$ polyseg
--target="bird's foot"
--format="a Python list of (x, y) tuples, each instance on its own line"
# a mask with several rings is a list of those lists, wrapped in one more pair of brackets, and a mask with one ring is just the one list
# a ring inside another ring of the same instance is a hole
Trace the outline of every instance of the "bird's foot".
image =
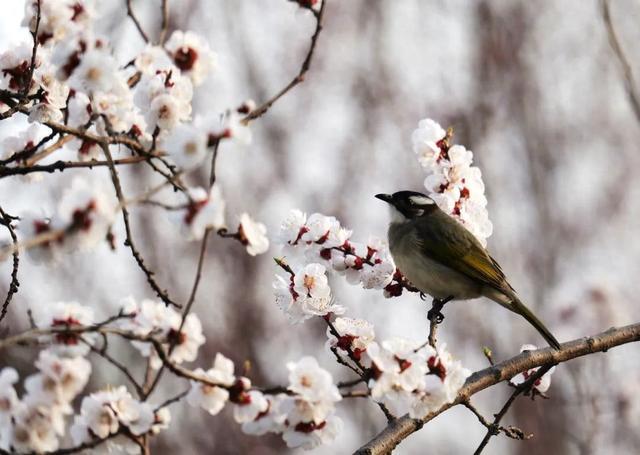
[(452, 300), (455, 297), (449, 296), (444, 299), (440, 299), (434, 298), (432, 302), (432, 307), (427, 314), (428, 318), (432, 323), (439, 324), (443, 322), (445, 317), (441, 312), (445, 304)]
[(420, 292), (419, 295), (421, 299), (421, 300), (425, 301), (426, 299), (426, 294), (424, 292)]

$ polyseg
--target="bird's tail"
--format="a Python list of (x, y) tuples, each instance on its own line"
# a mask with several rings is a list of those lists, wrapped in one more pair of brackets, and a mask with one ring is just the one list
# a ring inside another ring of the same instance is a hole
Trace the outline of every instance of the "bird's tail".
[(534, 314), (527, 306), (519, 300), (517, 296), (513, 295), (510, 304), (505, 306), (514, 312), (522, 316), (533, 326), (550, 345), (556, 349), (560, 349), (560, 344), (551, 332), (547, 328)]

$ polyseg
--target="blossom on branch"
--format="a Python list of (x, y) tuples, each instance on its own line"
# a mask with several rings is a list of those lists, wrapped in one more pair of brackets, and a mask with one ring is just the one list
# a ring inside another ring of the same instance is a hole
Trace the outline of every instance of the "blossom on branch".
[[(348, 282), (352, 284), (359, 284), (366, 289), (386, 289), (392, 282), (396, 273), (396, 268), (386, 242), (375, 237), (370, 237), (366, 244), (351, 241), (352, 231), (342, 227), (339, 221), (334, 217), (315, 213), (308, 217), (300, 210), (294, 209), (288, 215), (282, 223), (277, 238), (282, 245), (285, 253), (290, 253), (294, 259), (309, 263), (318, 261), (326, 265), (339, 274), (344, 274)], [(400, 295), (396, 293), (385, 293), (386, 296)]]
[(221, 386), (217, 387), (197, 381), (191, 381), (191, 388), (187, 397), (187, 401), (190, 405), (201, 407), (212, 415), (218, 414), (222, 409), (229, 398), (229, 392), (226, 388), (231, 386), (235, 383), (236, 379), (234, 375), (234, 365), (232, 361), (220, 353), (217, 353), (214, 361), (213, 368), (206, 371), (199, 368), (194, 371), (194, 374), (201, 376)]
[(193, 32), (189, 31), (185, 32), (176, 30), (171, 35), (165, 46), (171, 57), (175, 66), (179, 68), (184, 74), (190, 78), (194, 86), (200, 85), (211, 71), (215, 70), (217, 62), (217, 56), (209, 47), (206, 41)]
[[(150, 432), (155, 421), (155, 414), (150, 402), (141, 402), (133, 398), (123, 385), (114, 389), (109, 389), (93, 393), (82, 400), (80, 415), (76, 416), (70, 432), (75, 444), (81, 444), (90, 442), (95, 438), (103, 439), (118, 432), (124, 426), (132, 435), (139, 436)], [(107, 443), (112, 450), (122, 450), (137, 449), (137, 445), (129, 439), (123, 436), (110, 439)]]
[[(541, 394), (545, 394), (548, 390), (551, 384), (551, 376), (555, 370), (556, 366), (554, 366), (534, 382), (532, 388)], [(511, 380), (514, 384), (518, 385), (527, 381), (539, 368), (533, 368), (513, 377)], [(533, 351), (539, 349), (536, 345), (526, 344), (521, 347), (520, 352)]]
[[(198, 317), (194, 312), (187, 315), (183, 323), (181, 315), (172, 308), (159, 301), (144, 300), (138, 304), (131, 297), (124, 301), (123, 310), (134, 317), (124, 319), (119, 322), (120, 327), (126, 330), (130, 330), (140, 336), (152, 335), (160, 340), (165, 350), (170, 352), (169, 359), (173, 362), (178, 364), (195, 360), (199, 348), (205, 341), (202, 331), (202, 326)], [(143, 341), (133, 341), (132, 343), (144, 357), (149, 357), (151, 367), (157, 369), (162, 366), (162, 362), (155, 348), (151, 343)]]
[(246, 212), (240, 215), (240, 223), (238, 229), (240, 240), (245, 246), (249, 255), (254, 256), (265, 253), (269, 247), (269, 240), (266, 234), (267, 230), (265, 225), (254, 220)]
[(72, 250), (78, 247), (82, 249), (90, 249), (105, 238), (114, 220), (116, 212), (112, 198), (107, 195), (97, 183), (90, 183), (85, 179), (77, 177), (71, 181), (71, 186), (64, 191), (58, 205), (57, 215), (52, 224), (65, 231), (62, 241), (65, 247)]
[[(32, 309), (36, 326), (43, 329), (52, 328), (60, 328), (60, 329), (84, 326), (90, 326), (94, 321), (94, 316), (92, 308), (75, 302), (57, 302), (48, 304), (37, 306)], [(50, 350), (60, 355), (75, 356), (82, 356), (87, 354), (90, 350), (90, 346), (96, 338), (96, 334), (62, 333), (51, 335), (42, 335), (39, 340), (44, 343), (51, 343)]]
[(413, 418), (421, 418), (445, 404), (453, 401), (466, 378), (472, 373), (451, 357), (443, 345), (437, 351), (428, 345), (421, 345), (413, 341), (401, 338), (392, 338), (379, 344), (374, 342), (369, 345), (366, 354), (371, 363), (372, 375), (369, 384), (372, 398), (386, 406), (393, 415), (400, 416), (408, 412)]
[(342, 422), (334, 413), (335, 403), (341, 400), (342, 398), (329, 372), (319, 367), (317, 361), (311, 357), (305, 357), (296, 363), (291, 362), (286, 365), (289, 370), (289, 385), (288, 389), (294, 393), (283, 406), (287, 416), (285, 422), (286, 427), (283, 433), (283, 438), (289, 448), (301, 447), (305, 449), (312, 449), (319, 445), (333, 440), (342, 427)]
[(199, 240), (203, 238), (205, 231), (209, 228), (216, 230), (223, 228), (225, 225), (225, 210), (226, 204), (218, 185), (213, 185), (208, 193), (204, 188), (189, 188), (189, 193), (190, 199), (185, 210), (178, 212), (183, 232), (189, 240)]
[(487, 200), (484, 194), (484, 186), (480, 169), (471, 165), (473, 160), (473, 153), (460, 145), (451, 144), (453, 134), (452, 130), (446, 131), (436, 122), (430, 119), (424, 119), (419, 122), (418, 128), (412, 134), (413, 149), (426, 174), (424, 185), (429, 195), (443, 211), (456, 219), (478, 238), (482, 244), (486, 246), (486, 239), (492, 234), (492, 225), (489, 220), (486, 208)]
[(328, 339), (326, 345), (330, 348), (337, 348), (346, 352), (350, 349), (358, 359), (365, 353), (368, 347), (374, 340), (375, 334), (373, 325), (367, 321), (362, 319), (356, 319), (344, 317), (337, 317), (333, 323), (336, 330), (340, 336), (337, 338), (332, 331), (330, 327), (327, 327), (326, 334)]
[(276, 297), (276, 304), (289, 316), (292, 323), (300, 323), (314, 316), (325, 316), (331, 313), (342, 314), (345, 308), (335, 303), (332, 298), (325, 267), (320, 264), (312, 263), (293, 271), (288, 281), (278, 274), (273, 284)]

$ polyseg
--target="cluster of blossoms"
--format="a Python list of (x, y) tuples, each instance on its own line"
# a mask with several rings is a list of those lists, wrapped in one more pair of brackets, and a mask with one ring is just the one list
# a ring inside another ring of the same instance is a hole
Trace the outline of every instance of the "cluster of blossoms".
[[(74, 414), (72, 403), (88, 382), (91, 371), (91, 363), (85, 358), (95, 340), (95, 333), (72, 330), (90, 328), (94, 322), (92, 309), (74, 302), (70, 303), (57, 302), (50, 305), (34, 308), (34, 321), (39, 329), (70, 329), (49, 335), (41, 335), (39, 341), (47, 345), (47, 349), (40, 352), (35, 364), (39, 372), (26, 378), (24, 382), (25, 395), (20, 399), (14, 388), (19, 378), (17, 372), (11, 368), (0, 370), (0, 449), (22, 452), (43, 452), (54, 451), (59, 448), (60, 440), (66, 433), (66, 416)], [(91, 442), (97, 439), (108, 439), (108, 450), (124, 450), (129, 453), (138, 453), (139, 446), (132, 438), (147, 434), (155, 434), (168, 427), (170, 416), (167, 407), (157, 408), (149, 403), (134, 399), (125, 386), (93, 393), (83, 398), (79, 414), (75, 415), (73, 423), (69, 430), (74, 443), (78, 445)], [(185, 358), (185, 347), (178, 345), (179, 355), (171, 359), (178, 363)], [(132, 313), (122, 316), (129, 319), (138, 316)]]
[(19, 229), (24, 235), (25, 240), (41, 237), (36, 247), (28, 250), (35, 260), (48, 260), (56, 258), (61, 251), (71, 251), (77, 249), (90, 249), (107, 238), (116, 213), (116, 208), (111, 199), (100, 187), (80, 177), (72, 179), (71, 185), (63, 193), (58, 204), (56, 213), (49, 217), (36, 215), (32, 212), (22, 213)]
[[(91, 137), (113, 135), (127, 136), (144, 148), (160, 155), (172, 172), (176, 172), (174, 164), (182, 171), (196, 170), (202, 164), (210, 151), (224, 139), (234, 139), (242, 143), (250, 142), (251, 134), (243, 118), (257, 107), (251, 99), (232, 110), (225, 110), (219, 117), (191, 119), (193, 92), (217, 66), (217, 57), (205, 40), (192, 32), (174, 31), (163, 46), (148, 44), (126, 65), (116, 59), (107, 39), (95, 36), (94, 25), (97, 15), (91, 0), (49, 0), (45, 2), (27, 1), (24, 24), (34, 32), (40, 7), (36, 57), (32, 68), (33, 43), (22, 43), (0, 54), (0, 88), (14, 94), (16, 99), (29, 95), (29, 101), (23, 103), (33, 124), (26, 130), (4, 140), (1, 158), (20, 166), (25, 164), (44, 135), (40, 123), (54, 122), (86, 132), (88, 137), (68, 135), (61, 147), (76, 151), (79, 161), (104, 160), (102, 145)], [(116, 209), (99, 189), (76, 178), (63, 197), (55, 215), (43, 216), (28, 213), (21, 217), (25, 240), (40, 236), (36, 257), (50, 259), (64, 248), (91, 247), (106, 237), (114, 245), (110, 229)], [(182, 226), (190, 239), (201, 239), (206, 229), (224, 229), (224, 201), (216, 185), (209, 189), (188, 188), (182, 192), (187, 200), (180, 214)], [(235, 236), (252, 256), (263, 253), (270, 247), (265, 226), (242, 213)], [(0, 113), (8, 110), (10, 106), (0, 103)], [(112, 147), (114, 156), (119, 149)]]
[(65, 417), (73, 413), (71, 403), (85, 386), (91, 373), (91, 364), (83, 357), (60, 357), (49, 350), (43, 350), (34, 364), (39, 372), (26, 378), (24, 382), (25, 394), (20, 398), (14, 388), (19, 379), (18, 373), (12, 368), (4, 368), (0, 373), (0, 449), (22, 452), (43, 452), (56, 450), (59, 446), (59, 438), (65, 434)]
[(212, 415), (218, 414), (228, 402), (232, 403), (234, 419), (242, 425), (242, 429), (246, 434), (260, 435), (271, 433), (280, 433), (290, 448), (300, 447), (310, 449), (333, 440), (342, 427), (342, 422), (335, 414), (335, 404), (342, 398), (329, 373), (318, 366), (316, 360), (310, 357), (304, 357), (299, 362), (286, 364), (289, 371), (289, 380), (288, 393), (266, 394), (251, 387), (251, 382), (248, 378), (234, 376), (234, 363), (219, 352), (215, 358), (213, 367), (206, 371), (198, 369), (193, 372), (200, 380), (191, 380), (191, 388), (186, 400), (193, 406), (201, 407)]
[[(208, 193), (204, 188), (198, 187), (189, 189), (188, 193), (189, 199), (184, 205), (184, 209), (177, 212), (174, 220), (179, 223), (184, 236), (191, 240), (201, 240), (208, 228), (226, 233), (225, 220), (225, 209), (226, 205), (218, 185), (213, 185)], [(256, 221), (246, 212), (240, 215), (236, 234), (232, 235), (245, 246), (248, 254), (253, 256), (265, 253), (269, 247), (269, 240), (267, 236), (267, 230), (265, 225)]]
[[(291, 256), (294, 266), (285, 268), (290, 275), (288, 280), (278, 274), (274, 283), (277, 304), (291, 317), (293, 322), (299, 322), (311, 317), (331, 313), (340, 314), (343, 308), (333, 303), (326, 273), (328, 269), (345, 276), (349, 283), (361, 285), (364, 289), (382, 289), (387, 297), (398, 295), (402, 292), (402, 285), (406, 283), (397, 271), (386, 242), (371, 236), (366, 243), (359, 243), (351, 240), (352, 231), (343, 227), (335, 217), (315, 213), (307, 217), (301, 210), (293, 209), (281, 225), (278, 239), (286, 254)], [(296, 267), (296, 263), (304, 264)]]
[(443, 211), (452, 216), (460, 222), (471, 232), (475, 235), (482, 244), (486, 246), (486, 239), (492, 234), (492, 225), (489, 219), (486, 207), (487, 203), (480, 169), (471, 165), (473, 158), (473, 153), (461, 145), (451, 145), (452, 131), (447, 132), (437, 123), (430, 119), (422, 119), (412, 135), (413, 149), (426, 173), (424, 185), (429, 195)]
[[(174, 309), (165, 305), (161, 302), (150, 300), (144, 300), (139, 303), (129, 296), (122, 303), (121, 313), (130, 316), (119, 321), (118, 326), (141, 337), (152, 335), (155, 339), (160, 340), (169, 354), (169, 358), (173, 363), (178, 364), (185, 362), (190, 362), (196, 359), (199, 348), (205, 341), (200, 320), (195, 313), (190, 313), (184, 318)], [(133, 345), (138, 349), (142, 356), (149, 358), (151, 368), (156, 369), (162, 367), (162, 362), (152, 344), (142, 341), (132, 341)]]
[(372, 398), (386, 405), (390, 412), (397, 416), (403, 415), (408, 412), (412, 418), (421, 418), (444, 405), (454, 401), (458, 392), (471, 372), (462, 366), (460, 362), (454, 359), (443, 344), (436, 350), (429, 345), (422, 345), (413, 341), (401, 338), (393, 338), (378, 344), (374, 342), (367, 347), (367, 357), (371, 360), (372, 377), (369, 381)]
[(365, 320), (346, 318), (336, 318), (334, 326), (339, 335), (338, 337), (327, 328), (328, 347), (353, 354), (368, 371), (369, 380), (368, 385), (373, 399), (385, 405), (392, 414), (399, 416), (407, 413), (414, 418), (422, 418), (429, 413), (454, 400), (466, 379), (470, 375), (470, 371), (462, 367), (461, 363), (453, 358), (444, 345), (440, 346), (437, 350), (427, 344), (422, 344), (402, 338), (392, 338), (379, 343), (374, 340), (375, 335), (373, 326)]
[(120, 453), (139, 453), (139, 444), (132, 439), (147, 434), (156, 434), (169, 426), (170, 414), (166, 406), (156, 410), (150, 403), (139, 401), (132, 397), (124, 386), (93, 393), (82, 399), (80, 413), (75, 416), (74, 421), (69, 431), (75, 445), (89, 443), (96, 439), (107, 439), (106, 444), (107, 453), (113, 451)]

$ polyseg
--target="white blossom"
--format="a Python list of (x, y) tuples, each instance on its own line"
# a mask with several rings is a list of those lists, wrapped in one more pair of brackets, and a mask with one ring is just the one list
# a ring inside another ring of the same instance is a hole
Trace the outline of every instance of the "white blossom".
[(324, 316), (330, 313), (341, 314), (346, 310), (332, 300), (325, 267), (320, 264), (312, 263), (295, 270), (291, 286), (287, 285), (285, 279), (276, 274), (276, 280), (273, 284), (277, 304), (289, 317), (292, 323), (298, 323), (315, 316)]
[(444, 405), (452, 402), (456, 399), (458, 392), (472, 372), (463, 367), (460, 361), (454, 359), (444, 344), (439, 346), (436, 355), (431, 354), (428, 359), (427, 364), (429, 371), (417, 393), (418, 398), (414, 403), (412, 408), (409, 413), (412, 418), (423, 418), (429, 413), (438, 409)]
[(58, 407), (42, 405), (35, 403), (29, 403), (25, 401), (18, 404), (12, 415), (11, 425), (2, 429), (5, 436), (1, 438), (5, 440), (9, 446), (18, 452), (28, 452), (33, 451), (39, 453), (54, 451), (58, 449), (59, 445), (58, 437), (64, 435), (64, 416)]
[(64, 413), (72, 412), (69, 405), (76, 396), (80, 393), (87, 383), (91, 372), (91, 363), (82, 357), (62, 358), (46, 350), (40, 352), (39, 356), (35, 363), (40, 373), (27, 378), (25, 382), (25, 389), (30, 397), (43, 404), (60, 406)]
[(83, 54), (80, 63), (73, 73), (69, 80), (69, 85), (77, 91), (81, 92), (85, 92), (90, 95), (98, 93), (107, 93), (115, 91), (121, 91), (123, 86), (124, 77), (119, 71), (119, 65), (108, 49), (103, 47), (89, 50)]
[(300, 447), (306, 450), (310, 450), (324, 444), (332, 442), (343, 429), (343, 423), (340, 418), (332, 414), (325, 420), (318, 424), (312, 423), (299, 423), (295, 425), (290, 425), (283, 433), (283, 438), (289, 448), (295, 448)]
[(327, 347), (335, 347), (344, 350), (350, 349), (359, 358), (367, 349), (369, 345), (374, 341), (375, 334), (373, 325), (367, 321), (362, 319), (356, 319), (344, 317), (339, 317), (334, 320), (333, 324), (340, 337), (337, 339), (328, 326), (326, 333), (327, 337)]
[(58, 219), (65, 230), (64, 243), (65, 247), (73, 248), (77, 245), (84, 249), (92, 248), (99, 242), (104, 240), (110, 227), (114, 220), (116, 212), (112, 197), (108, 196), (100, 185), (80, 177), (75, 177), (68, 188), (63, 193), (58, 206)]
[(237, 423), (244, 423), (254, 421), (261, 414), (269, 409), (269, 403), (263, 393), (254, 389), (243, 394), (243, 399), (234, 405), (234, 418)]
[(208, 194), (203, 188), (193, 188), (189, 190), (191, 200), (184, 211), (179, 212), (183, 231), (190, 240), (200, 240), (204, 235), (206, 229), (211, 228), (217, 230), (225, 226), (225, 210), (226, 204), (218, 185), (213, 185)]
[(263, 396), (267, 402), (267, 406), (266, 410), (257, 415), (253, 420), (245, 421), (242, 425), (242, 431), (248, 434), (257, 435), (263, 435), (269, 432), (278, 433), (282, 432), (285, 428), (285, 423), (287, 416), (283, 404), (291, 399), (285, 394)]
[[(182, 320), (181, 315), (173, 309), (158, 301), (144, 300), (138, 305), (131, 299), (127, 299), (124, 305), (128, 313), (133, 313), (134, 317), (121, 320), (119, 324), (123, 329), (132, 331), (138, 335), (145, 336), (152, 333), (161, 340), (166, 347), (173, 346), (169, 358), (173, 362), (178, 364), (195, 360), (199, 348), (205, 341), (200, 320), (195, 313), (191, 313), (184, 319), (184, 323), (181, 328)], [(162, 367), (162, 362), (153, 346), (149, 343), (142, 341), (132, 341), (133, 345), (138, 349), (143, 356), (150, 358), (150, 366), (155, 369)]]
[(198, 127), (191, 124), (182, 124), (174, 128), (167, 137), (163, 140), (162, 145), (166, 150), (170, 158), (176, 165), (182, 169), (187, 170), (197, 167), (204, 159), (207, 155), (207, 134)]
[(426, 173), (424, 184), (430, 198), (434, 200), (440, 209), (457, 220), (479, 239), (480, 243), (486, 246), (486, 238), (492, 234), (492, 225), (489, 220), (486, 208), (487, 203), (480, 169), (472, 166), (473, 154), (463, 146), (450, 144), (451, 137), (437, 123), (430, 119), (423, 119), (412, 135), (413, 149)]
[(175, 65), (186, 75), (191, 78), (194, 86), (200, 85), (209, 73), (215, 69), (217, 61), (217, 56), (209, 47), (205, 40), (194, 33), (190, 31), (185, 32), (176, 30), (172, 34), (166, 43), (165, 47), (172, 57)]
[(269, 240), (266, 234), (267, 230), (265, 225), (254, 220), (247, 213), (243, 213), (240, 217), (240, 222), (238, 230), (241, 242), (246, 245), (247, 253), (252, 256), (253, 256), (265, 253), (269, 247)]
[(38, 137), (41, 131), (41, 127), (36, 124), (31, 124), (27, 129), (19, 132), (17, 136), (13, 136), (9, 135), (2, 140), (2, 150), (1, 159), (7, 159), (24, 150), (33, 148), (39, 141)]
[(151, 404), (134, 399), (123, 385), (114, 389), (110, 389), (93, 393), (82, 400), (80, 415), (76, 415), (74, 423), (70, 431), (75, 443), (80, 444), (89, 440), (93, 437), (104, 438), (117, 432), (121, 425), (125, 427), (134, 435), (141, 435), (150, 431), (155, 418)]
[(220, 353), (217, 353), (214, 361), (213, 368), (206, 371), (199, 368), (194, 371), (194, 374), (198, 375), (224, 387), (219, 387), (192, 380), (191, 383), (191, 388), (187, 396), (187, 401), (190, 405), (202, 407), (212, 415), (218, 414), (222, 409), (229, 398), (229, 392), (225, 387), (229, 387), (233, 385), (235, 381), (233, 362)]
[(0, 370), (0, 427), (6, 426), (10, 422), (11, 417), (19, 402), (18, 396), (14, 388), (14, 384), (18, 381), (19, 377), (17, 372), (14, 368), (6, 367)]
[[(555, 369), (555, 365), (541, 377), (536, 380), (533, 385), (534, 389), (543, 394), (547, 392), (551, 384), (551, 376)], [(518, 374), (511, 379), (513, 383), (518, 385), (527, 381), (540, 367), (537, 367)], [(521, 347), (520, 352), (531, 351), (538, 350), (537, 346), (530, 344), (526, 344)]]
[(297, 362), (290, 362), (286, 364), (289, 371), (289, 384), (288, 389), (308, 401), (313, 402), (335, 402), (341, 399), (340, 393), (334, 384), (330, 373), (319, 366), (315, 358), (307, 356), (302, 358)]
[[(92, 308), (75, 302), (56, 302), (43, 305), (34, 306), (32, 309), (36, 325), (40, 328), (59, 328), (83, 326), (88, 326), (94, 323), (94, 316)], [(78, 356), (86, 355), (90, 349), (90, 345), (95, 340), (96, 334), (88, 333), (84, 334), (70, 333), (60, 333), (51, 335), (42, 335), (39, 340), (44, 343), (52, 343), (49, 349), (59, 355)]]
[(280, 243), (292, 245), (297, 243), (305, 232), (307, 215), (298, 209), (292, 209), (287, 216), (282, 222), (280, 226), (280, 230), (277, 238)]

